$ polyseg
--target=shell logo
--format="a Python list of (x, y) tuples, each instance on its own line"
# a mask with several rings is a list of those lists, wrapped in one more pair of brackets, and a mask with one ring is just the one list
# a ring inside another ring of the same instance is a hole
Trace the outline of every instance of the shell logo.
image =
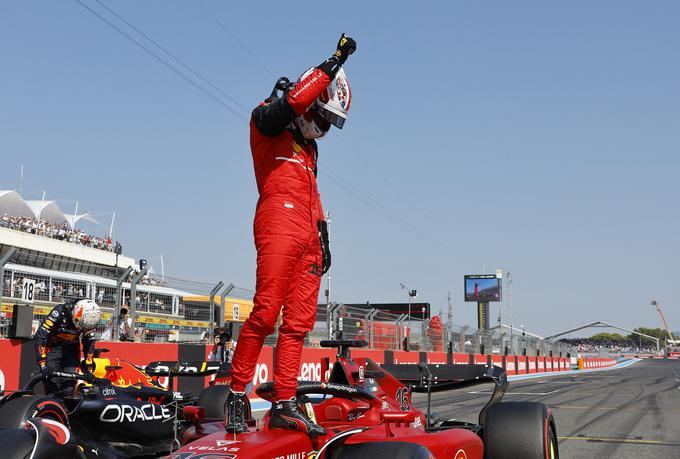
[(461, 449), (457, 451), (454, 457), (454, 459), (467, 459), (467, 456), (464, 450)]

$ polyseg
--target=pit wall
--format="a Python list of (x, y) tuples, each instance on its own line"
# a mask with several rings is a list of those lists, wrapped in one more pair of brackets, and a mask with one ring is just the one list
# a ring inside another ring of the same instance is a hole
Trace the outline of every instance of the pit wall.
[[(435, 352), (417, 352), (382, 350), (352, 349), (352, 357), (367, 357), (379, 364), (387, 363), (402, 364), (414, 363), (445, 364), (477, 364), (496, 365), (505, 368), (508, 375), (539, 373), (572, 370), (570, 359), (563, 357), (509, 356)], [(144, 367), (149, 362), (160, 360), (205, 361), (213, 346), (193, 344), (100, 342), (97, 347), (111, 350), (102, 357), (116, 357)], [(32, 341), (0, 339), (0, 388), (8, 390), (15, 390), (23, 386), (38, 369)], [(299, 373), (301, 379), (310, 380), (321, 380), (323, 375), (321, 360), (328, 357), (333, 363), (336, 353), (335, 349), (304, 348)], [(257, 362), (253, 384), (257, 384), (273, 379), (275, 356), (272, 347), (264, 347)], [(181, 391), (198, 391), (209, 383), (209, 378), (185, 378), (178, 378), (177, 389)], [(610, 366), (616, 363), (614, 359), (594, 358), (579, 359), (579, 369), (590, 369)]]

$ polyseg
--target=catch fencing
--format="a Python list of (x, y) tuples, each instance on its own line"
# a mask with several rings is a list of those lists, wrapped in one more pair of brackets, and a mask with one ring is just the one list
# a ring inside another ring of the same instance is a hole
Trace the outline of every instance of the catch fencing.
[[(537, 335), (508, 326), (500, 326), (490, 330), (478, 330), (469, 326), (450, 323), (443, 324), (432, 319), (409, 318), (406, 314), (398, 315), (387, 313), (378, 309), (349, 307), (342, 304), (331, 304), (326, 306), (327, 328), (327, 339), (336, 338), (364, 340), (369, 343), (368, 349), (385, 350), (397, 350), (505, 355), (554, 356), (566, 355), (571, 349), (565, 343), (545, 340)], [(319, 319), (321, 314), (317, 314), (316, 335), (322, 335)]]

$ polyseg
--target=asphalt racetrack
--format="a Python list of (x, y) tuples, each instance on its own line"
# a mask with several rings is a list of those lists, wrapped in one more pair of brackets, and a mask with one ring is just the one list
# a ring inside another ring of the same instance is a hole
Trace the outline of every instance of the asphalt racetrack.
[[(559, 439), (560, 458), (680, 458), (680, 360), (642, 360), (628, 367), (604, 371), (546, 377), (533, 379), (512, 381), (505, 396), (505, 401), (539, 401), (545, 403), (553, 410)], [(477, 415), (488, 399), (490, 390), (487, 385), (449, 392), (432, 394), (432, 411), (442, 417), (475, 422)], [(413, 399), (419, 408), (424, 409), (426, 397), (417, 393)]]

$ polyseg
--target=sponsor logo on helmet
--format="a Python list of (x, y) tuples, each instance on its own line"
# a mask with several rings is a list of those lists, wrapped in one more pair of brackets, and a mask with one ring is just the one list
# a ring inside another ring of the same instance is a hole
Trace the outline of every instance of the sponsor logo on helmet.
[(347, 84), (347, 80), (343, 78), (338, 78), (336, 83), (337, 89), (337, 93), (336, 91), (337, 98), (343, 109), (347, 110), (349, 103), (349, 92)]
[(454, 459), (467, 459), (467, 456), (464, 450), (461, 449), (457, 451), (454, 457)]

